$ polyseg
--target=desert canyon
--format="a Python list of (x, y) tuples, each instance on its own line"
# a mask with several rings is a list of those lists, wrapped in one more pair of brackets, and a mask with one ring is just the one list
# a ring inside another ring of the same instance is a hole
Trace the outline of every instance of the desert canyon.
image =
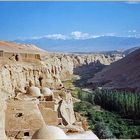
[[(107, 55), (103, 54), (78, 54), (50, 53), (40, 49), (33, 45), (18, 44), (12, 42), (0, 41), (0, 85), (1, 89), (0, 100), (0, 112), (1, 110), (0, 117), (0, 139), (42, 139), (77, 139), (75, 138), (84, 139), (99, 139), (90, 129), (89, 131), (87, 120), (78, 113), (73, 111), (73, 103), (79, 101), (71, 95), (70, 91), (65, 89), (62, 82), (63, 81), (73, 78), (74, 73), (87, 71), (87, 69), (80, 68), (81, 66), (85, 66), (108, 65), (124, 57), (124, 55), (122, 54)], [(76, 68), (79, 68), (77, 72)]]

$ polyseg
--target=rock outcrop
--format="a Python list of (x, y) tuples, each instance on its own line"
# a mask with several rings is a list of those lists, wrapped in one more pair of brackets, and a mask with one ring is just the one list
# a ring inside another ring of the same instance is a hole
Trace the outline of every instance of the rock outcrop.
[[(61, 81), (58, 77), (60, 76), (56, 73), (52, 72), (53, 66), (49, 68), (43, 63), (33, 63), (15, 62), (11, 63), (9, 62), (1, 66), (0, 77), (0, 82), (1, 80), (0, 87), (8, 92), (5, 93), (5, 95), (10, 98), (7, 101), (7, 105), (8, 107), (6, 111), (6, 128), (4, 128), (4, 123), (1, 123), (3, 131), (6, 130), (7, 137), (12, 138), (30, 138), (36, 130), (40, 129), (43, 125), (48, 124), (59, 127), (59, 125), (63, 127), (64, 130), (71, 130), (75, 133), (84, 132), (84, 130), (82, 127), (82, 122), (79, 126), (74, 124), (77, 122), (73, 109), (73, 103), (71, 94), (66, 92), (62, 85)], [(42, 93), (43, 85), (47, 86), (50, 92), (52, 88), (51, 99), (50, 95)], [(45, 100), (42, 100), (42, 98), (36, 99), (42, 95)], [(14, 97), (18, 95), (18, 91), (21, 95), (16, 98)], [(2, 113), (4, 115), (4, 109)], [(67, 129), (66, 126), (70, 126)], [(3, 134), (4, 136), (4, 131)]]
[(103, 54), (63, 54), (57, 53), (53, 54), (49, 53), (43, 58), (43, 60), (47, 67), (53, 67), (52, 70), (54, 73), (59, 75), (61, 80), (65, 80), (70, 79), (73, 74), (76, 73), (77, 68), (81, 68), (80, 72), (84, 72), (84, 68), (82, 66), (88, 67), (91, 63), (92, 64), (92, 68), (96, 68), (95, 67), (96, 64), (105, 65), (109, 65), (114, 62), (124, 57), (124, 55), (120, 54), (113, 54), (109, 55)]
[[(71, 78), (75, 72), (75, 68), (85, 65), (87, 66), (93, 63), (93, 68), (95, 64), (102, 65), (108, 65), (117, 60), (123, 57), (122, 55), (115, 55), (93, 54), (89, 55), (69, 54), (55, 54), (47, 53), (42, 59), (38, 59), (34, 61), (30, 62), (22, 60), (15, 61), (6, 56), (7, 62), (2, 59), (0, 60), (0, 88), (5, 90), (4, 94), (7, 98), (6, 102), (7, 106), (6, 115), (6, 128), (4, 128), (4, 114), (5, 108), (0, 108), (1, 113), (0, 118), (1, 118), (0, 129), (2, 134), (0, 136), (5, 137), (5, 129), (7, 137), (16, 138), (31, 138), (35, 132), (40, 132), (41, 128), (45, 125), (52, 125), (61, 128), (65, 133), (69, 138), (76, 137), (74, 136), (69, 137), (72, 134), (70, 133), (82, 135), (76, 138), (86, 137), (87, 135), (88, 126), (86, 120), (83, 120), (76, 116), (73, 109), (73, 98), (70, 92), (65, 90), (65, 87), (63, 87), (62, 80), (66, 80)], [(28, 48), (30, 50), (29, 52), (35, 51), (42, 53), (38, 49), (34, 47), (21, 45), (8, 42), (0, 42), (0, 49), (4, 48), (13, 53), (14, 51), (18, 52), (25, 46), (24, 52), (27, 53)], [(4, 106), (5, 104), (5, 98), (1, 99), (1, 105)], [(36, 58), (35, 54), (32, 59)], [(2, 52), (2, 57), (3, 59), (3, 50)], [(93, 136), (92, 132), (89, 133)], [(97, 138), (96, 136), (92, 138)]]
[(43, 77), (44, 83), (50, 88), (59, 88), (61, 84), (62, 84), (60, 78), (59, 80), (59, 75), (53, 74), (55, 73), (51, 72), (53, 68), (54, 67), (48, 67), (39, 63), (31, 63), (33, 64), (26, 63), (26, 64), (21, 62), (13, 63), (6, 64), (1, 67), (0, 74), (0, 87), (7, 90), (9, 92), (14, 94), (15, 87), (17, 87), (23, 90), (26, 86), (28, 81), (30, 80), (32, 81), (34, 85), (40, 85), (40, 77)]
[(3, 90), (2, 92), (0, 88), (0, 139), (2, 140), (6, 140), (5, 127), (5, 112), (7, 107), (6, 104), (6, 100), (5, 102), (6, 98), (6, 94)]

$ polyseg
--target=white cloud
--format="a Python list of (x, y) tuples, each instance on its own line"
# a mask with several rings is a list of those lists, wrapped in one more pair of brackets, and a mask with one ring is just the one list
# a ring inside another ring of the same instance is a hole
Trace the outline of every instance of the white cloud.
[(51, 34), (47, 35), (41, 36), (36, 36), (29, 38), (32, 39), (39, 39), (44, 38), (56, 40), (64, 40), (68, 39), (68, 36), (61, 34)]
[(87, 33), (83, 33), (79, 31), (73, 31), (75, 32), (71, 32), (69, 35), (59, 34), (61, 33), (57, 34), (51, 34), (40, 36), (36, 36), (28, 38), (22, 38), (22, 40), (29, 39), (39, 39), (43, 38), (55, 40), (60, 40), (75, 39), (77, 40), (80, 39), (82, 40), (87, 39), (100, 37), (100, 35), (94, 35)]
[(128, 30), (128, 33), (136, 33), (138, 31), (134, 30)]
[(116, 33), (110, 32), (112, 33), (107, 33), (104, 35), (102, 36), (117, 36)]
[(79, 31), (75, 31), (71, 33), (71, 36), (72, 38), (77, 40), (82, 39), (83, 40), (88, 39), (100, 37), (98, 35), (94, 35), (87, 33), (83, 33)]
[(66, 35), (58, 34), (53, 34), (51, 35), (46, 35), (44, 36), (45, 38), (59, 40), (59, 39), (62, 40), (66, 40), (68, 37)]
[(104, 35), (91, 35), (91, 38), (97, 38), (102, 36)]
[[(70, 40), (68, 39), (82, 40), (91, 39), (105, 36), (109, 36), (124, 37), (131, 37), (129, 36), (133, 37), (131, 36), (135, 37), (139, 37), (140, 35), (138, 35), (139, 33), (140, 32), (136, 31), (136, 29), (132, 29), (132, 30), (125, 31), (124, 33), (118, 33), (120, 34), (112, 32), (101, 34), (95, 34), (97, 35), (93, 34), (85, 33), (78, 31), (74, 31), (67, 35), (58, 33), (59, 34), (50, 34), (42, 36), (37, 36), (29, 38), (24, 38), (25, 39), (39, 39), (43, 38), (55, 40)], [(22, 39), (23, 41), (23, 37)]]
[(40, 39), (44, 36), (35, 36), (30, 38), (28, 39)]
[(128, 30), (129, 33), (134, 33), (138, 32), (134, 29), (135, 30)]
[(71, 33), (72, 38), (77, 39), (88, 39), (89, 38), (89, 34), (87, 33), (83, 33), (79, 31), (75, 31)]

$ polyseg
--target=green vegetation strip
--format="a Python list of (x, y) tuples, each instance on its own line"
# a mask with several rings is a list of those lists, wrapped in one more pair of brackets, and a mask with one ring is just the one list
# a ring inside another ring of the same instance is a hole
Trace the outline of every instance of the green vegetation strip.
[(109, 138), (130, 139), (134, 138), (136, 139), (140, 138), (140, 113), (140, 102), (139, 104), (140, 98), (140, 94), (124, 92), (115, 91), (101, 90), (97, 90), (92, 93), (87, 92), (73, 85), (73, 80), (69, 80), (69, 81), (64, 82), (64, 86), (72, 92), (72, 96), (73, 96), (81, 100), (81, 102), (78, 102), (74, 104), (74, 110), (79, 113), (83, 116), (87, 118), (90, 128), (99, 138), (104, 139)]

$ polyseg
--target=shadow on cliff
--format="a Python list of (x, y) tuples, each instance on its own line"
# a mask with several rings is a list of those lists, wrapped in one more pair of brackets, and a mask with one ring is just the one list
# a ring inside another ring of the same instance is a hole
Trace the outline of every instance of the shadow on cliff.
[(74, 70), (74, 75), (78, 75), (80, 78), (81, 79), (74, 80), (73, 83), (74, 85), (81, 88), (85, 88), (91, 85), (87, 85), (87, 80), (94, 77), (95, 74), (100, 71), (107, 66), (103, 64), (102, 64), (98, 61), (96, 62), (92, 62), (88, 64), (88, 63), (77, 67), (75, 68), (74, 68), (73, 72)]

